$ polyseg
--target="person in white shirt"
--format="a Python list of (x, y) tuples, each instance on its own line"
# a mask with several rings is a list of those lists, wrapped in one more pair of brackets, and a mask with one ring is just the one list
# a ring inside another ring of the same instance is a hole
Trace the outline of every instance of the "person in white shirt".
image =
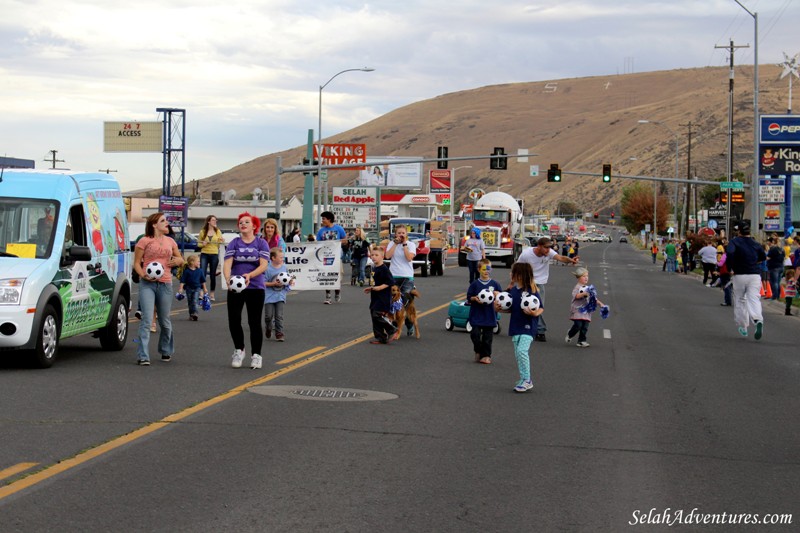
[[(390, 271), (395, 280), (395, 283), (399, 288), (403, 297), (404, 304), (407, 305), (410, 301), (410, 293), (414, 288), (414, 268), (412, 262), (416, 254), (416, 244), (408, 239), (408, 231), (406, 226), (402, 225), (398, 225), (395, 229), (395, 235), (394, 240), (389, 241), (386, 248), (385, 259), (390, 260)], [(406, 324), (409, 336), (414, 334), (414, 325), (406, 318)], [(399, 323), (397, 327), (403, 327)]]
[(701, 259), (704, 274), (703, 281), (704, 287), (707, 283), (710, 275), (712, 278), (712, 285), (715, 280), (713, 274), (717, 264), (717, 251), (715, 246), (710, 241), (697, 252)]
[[(576, 265), (579, 261), (579, 256), (575, 256), (571, 258), (557, 253), (553, 248), (553, 244), (550, 238), (546, 237), (542, 237), (537, 242), (536, 246), (525, 249), (520, 255), (517, 261), (529, 263), (532, 267), (534, 276), (534, 280), (539, 292), (539, 297), (543, 308), (544, 307), (545, 295), (545, 290), (549, 276), (550, 260), (555, 260), (560, 262)], [(537, 332), (534, 340), (541, 342), (546, 342), (546, 324), (542, 314), (538, 318)]]

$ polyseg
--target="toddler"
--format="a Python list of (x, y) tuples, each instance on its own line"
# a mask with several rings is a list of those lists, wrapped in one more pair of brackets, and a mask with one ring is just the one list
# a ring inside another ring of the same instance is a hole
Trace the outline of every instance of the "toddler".
[(265, 335), (266, 339), (271, 339), (273, 328), (275, 332), (275, 339), (280, 342), (285, 341), (283, 326), (283, 311), (287, 294), (295, 283), (293, 277), (287, 286), (277, 280), (278, 273), (288, 273), (287, 268), (284, 262), (284, 254), (281, 246), (275, 246), (270, 251), (270, 260), (265, 273), (265, 278), (270, 281), (265, 282), (264, 314), (265, 318)]
[(199, 267), (200, 263), (198, 255), (190, 255), (186, 261), (186, 267), (181, 275), (178, 291), (176, 298), (181, 299), (184, 294), (188, 302), (190, 320), (194, 321), (198, 321), (197, 307), (200, 296), (200, 291), (203, 290), (203, 295), (207, 295), (205, 273)]
[(605, 309), (606, 306), (596, 298), (596, 291), (593, 286), (589, 285), (589, 271), (585, 268), (579, 267), (572, 273), (579, 279), (572, 292), (572, 300), (570, 310), (570, 318), (573, 324), (565, 339), (567, 343), (571, 342), (573, 337), (577, 334), (578, 338), (577, 347), (588, 347), (590, 346), (586, 339), (589, 325), (591, 321), (591, 315), (596, 309), (598, 304)]

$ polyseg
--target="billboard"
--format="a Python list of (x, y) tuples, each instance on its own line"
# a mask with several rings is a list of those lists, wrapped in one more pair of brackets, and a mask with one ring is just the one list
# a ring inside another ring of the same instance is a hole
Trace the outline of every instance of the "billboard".
[(394, 189), (422, 189), (422, 162), (407, 162), (421, 159), (417, 157), (398, 157), (388, 156), (378, 158), (366, 157), (366, 169), (359, 172), (358, 184), (363, 187), (368, 186), (377, 186)]
[(104, 122), (104, 152), (163, 152), (163, 123), (157, 122)]
[[(320, 164), (325, 165), (341, 165), (359, 163), (363, 163), (366, 158), (366, 144), (322, 144), (322, 159)], [(319, 146), (315, 143), (313, 146), (314, 155), (314, 159), (319, 159)], [(353, 167), (352, 170), (361, 170), (366, 167)]]
[(761, 175), (785, 175), (800, 174), (800, 146), (791, 146), (771, 145), (759, 144), (759, 161), (760, 159), (759, 171)]
[(800, 144), (800, 115), (760, 115), (760, 144), (787, 145), (796, 145)]

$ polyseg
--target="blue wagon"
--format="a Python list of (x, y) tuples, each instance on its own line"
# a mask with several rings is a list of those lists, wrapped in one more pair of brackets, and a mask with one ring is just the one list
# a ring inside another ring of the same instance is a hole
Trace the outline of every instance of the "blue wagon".
[[(469, 307), (466, 300), (454, 300), (450, 302), (448, 310), (448, 316), (445, 322), (445, 326), (448, 331), (452, 331), (456, 327), (465, 328), (467, 332), (471, 332), (472, 326), (469, 322)], [(497, 335), (501, 332), (500, 319), (500, 314), (497, 312), (497, 325), (492, 332)]]

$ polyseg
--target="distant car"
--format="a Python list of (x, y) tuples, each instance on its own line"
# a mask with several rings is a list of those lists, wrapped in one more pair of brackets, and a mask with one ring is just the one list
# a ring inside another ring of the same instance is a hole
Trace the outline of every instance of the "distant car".
[(626, 237), (625, 236), (621, 236), (619, 239), (619, 242), (622, 243), (626, 243), (628, 242)]
[(203, 248), (199, 245), (198, 240), (196, 235), (188, 233), (182, 233), (176, 230), (174, 238), (177, 244), (179, 249), (181, 249), (185, 252), (198, 252)]

